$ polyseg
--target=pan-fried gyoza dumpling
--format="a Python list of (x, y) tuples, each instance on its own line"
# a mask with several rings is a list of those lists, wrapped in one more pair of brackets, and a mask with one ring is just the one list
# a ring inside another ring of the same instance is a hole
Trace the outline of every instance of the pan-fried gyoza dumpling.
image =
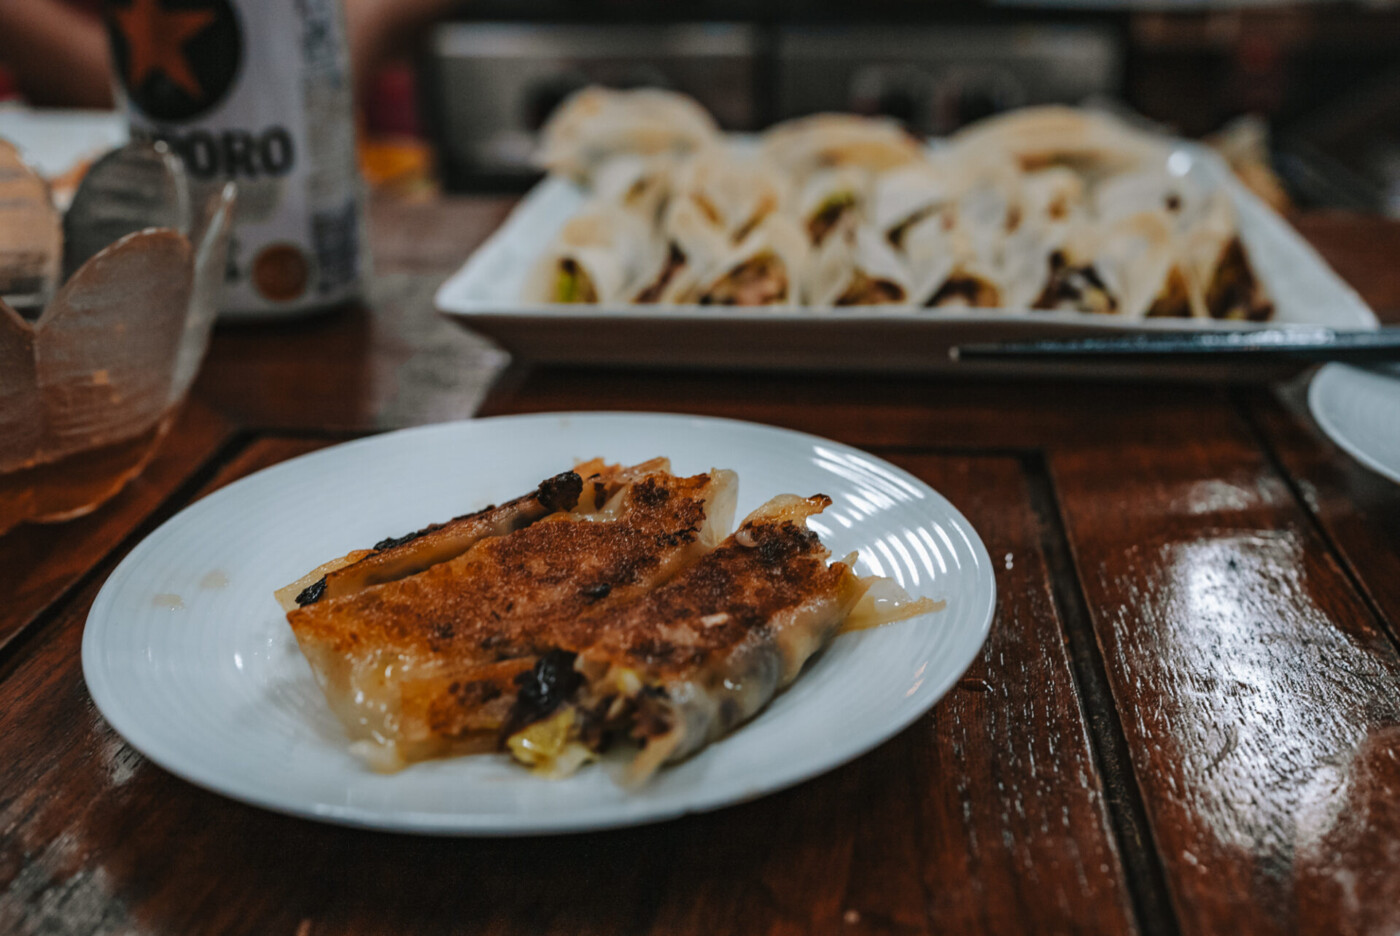
[(966, 181), (947, 158), (932, 157), (927, 161), (909, 164), (877, 175), (871, 187), (867, 211), (869, 222), (897, 249), (902, 248), (904, 236), (911, 227), (929, 217), (949, 210), (954, 204)]
[[(736, 480), (732, 472), (717, 470), (687, 478), (672, 475), (664, 459), (628, 468), (606, 467), (586, 478), (573, 471), (547, 481), (552, 512), (477, 538), (466, 550), (407, 575), (366, 583), (342, 593), (300, 594), (286, 617), (330, 705), (371, 766), (394, 770), (411, 761), (450, 753), (494, 749), (519, 687), (518, 675), (532, 671), (543, 649), (578, 635), (579, 617), (630, 600), (661, 584), (716, 546), (732, 523)], [(515, 501), (481, 515), (518, 512)]]
[[(827, 496), (785, 496), (777, 497), (749, 515), (733, 535), (665, 585), (601, 613), (587, 613), (576, 622), (577, 635), (563, 634), (551, 666), (573, 675), (564, 693), (553, 693), (547, 706), (530, 704), (538, 694), (522, 692), (504, 730), (511, 753), (540, 772), (563, 775), (597, 754), (610, 738), (622, 736), (642, 745), (629, 764), (626, 781), (643, 782), (660, 766), (684, 759), (754, 716), (799, 675), (807, 661), (831, 641), (874, 582), (856, 576), (847, 561), (828, 563), (829, 552), (805, 521), (832, 503)], [(934, 608), (927, 600), (913, 601), (898, 588), (887, 619), (909, 617)]]
[(668, 155), (645, 156), (632, 153), (624, 153), (611, 157), (598, 166), (592, 178), (592, 189), (595, 199), (615, 205), (636, 214), (650, 224), (655, 222), (671, 194), (676, 160)]

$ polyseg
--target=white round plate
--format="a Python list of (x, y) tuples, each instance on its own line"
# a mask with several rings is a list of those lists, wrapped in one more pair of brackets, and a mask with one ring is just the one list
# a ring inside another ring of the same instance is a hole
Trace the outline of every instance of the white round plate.
[(1400, 364), (1368, 369), (1339, 364), (1329, 364), (1318, 370), (1309, 387), (1308, 400), (1311, 412), (1322, 429), (1335, 443), (1362, 464), (1400, 484)]
[[(84, 673), (92, 698), (114, 728), (151, 760), (197, 785), (269, 809), (338, 823), (431, 834), (541, 834), (637, 824), (719, 807), (774, 791), (838, 766), (888, 739), (926, 711), (951, 687), (980, 650), (992, 620), (995, 586), (987, 550), (965, 518), (929, 486), (877, 457), (816, 437), (744, 422), (650, 414), (548, 414), (449, 423), (370, 437), (288, 461), (231, 484), (185, 509), (136, 546), (106, 582), (89, 614), (82, 647)], [(667, 455), (682, 475), (727, 466), (740, 475), (739, 517), (778, 493), (827, 493), (835, 503), (810, 523), (837, 557), (859, 549), (858, 572), (892, 575), (912, 593), (946, 602), (946, 610), (838, 638), (791, 687), (750, 723), (686, 762), (663, 770), (644, 789), (627, 791), (614, 783), (608, 764), (590, 766), (562, 782), (537, 778), (499, 754), (421, 762), (391, 776), (373, 773), (351, 754), (271, 593), (324, 561), (383, 538), (518, 495), (578, 461), (597, 456), (627, 463)]]

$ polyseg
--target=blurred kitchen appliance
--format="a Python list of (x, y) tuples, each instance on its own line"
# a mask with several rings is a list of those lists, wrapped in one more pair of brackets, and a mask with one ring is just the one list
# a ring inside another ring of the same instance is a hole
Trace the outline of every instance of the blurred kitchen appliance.
[(444, 180), (449, 189), (524, 188), (536, 177), (528, 162), (536, 130), (557, 103), (578, 87), (595, 82), (617, 87), (656, 85), (683, 91), (701, 102), (727, 131), (755, 130), (781, 118), (828, 110), (892, 115), (920, 134), (945, 134), (972, 120), (1012, 107), (1045, 102), (1073, 103), (1121, 91), (1123, 35), (1120, 28), (1102, 23), (1025, 21), (942, 24), (934, 22), (872, 22), (858, 27), (793, 21), (689, 23), (558, 23), (456, 22), (440, 25), (431, 39), (426, 82), (429, 124), (438, 143)]
[(536, 176), (528, 162), (537, 129), (557, 104), (571, 92), (592, 82), (618, 87), (661, 86), (685, 92), (701, 102), (727, 130), (752, 130), (760, 121), (757, 94), (761, 39), (758, 26), (735, 23), (691, 23), (630, 25), (459, 22), (441, 25), (432, 36), (429, 87), (430, 121), (439, 145), (443, 178), (449, 188), (524, 187)]
[(780, 27), (777, 40), (778, 116), (785, 117), (827, 110), (896, 116), (917, 134), (944, 135), (971, 121), (1013, 107), (1049, 102), (1076, 103), (1092, 96), (1117, 94), (1121, 69), (1120, 42), (1116, 30), (1102, 25), (1037, 24), (885, 24), (855, 27), (817, 25)]

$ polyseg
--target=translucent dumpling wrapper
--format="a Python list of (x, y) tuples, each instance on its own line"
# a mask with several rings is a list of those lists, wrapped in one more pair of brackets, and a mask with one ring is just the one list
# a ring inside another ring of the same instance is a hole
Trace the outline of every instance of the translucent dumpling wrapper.
[(900, 241), (910, 280), (910, 299), (913, 304), (922, 306), (930, 300), (952, 272), (958, 261), (958, 240), (953, 231), (951, 212), (939, 212), (924, 217), (914, 222), (903, 231)]
[(721, 146), (710, 146), (700, 151), (684, 162), (676, 172), (676, 198), (691, 200), (711, 223), (725, 232), (732, 241), (739, 242), (768, 216), (777, 210), (784, 199), (784, 186), (781, 179), (768, 164), (753, 156), (740, 154)]
[(624, 153), (609, 158), (598, 167), (592, 181), (593, 194), (598, 199), (618, 206), (634, 213), (650, 222), (657, 218), (671, 191), (675, 160), (668, 156), (646, 156), (630, 153)]
[[(1054, 254), (1065, 251), (1067, 245), (1091, 236), (1092, 228), (1078, 214), (1062, 220), (1053, 220), (1031, 215), (984, 254), (984, 260), (992, 265), (998, 274), (1002, 307), (1019, 311), (1033, 308), (1044, 289)], [(1084, 251), (1091, 254), (1097, 246), (1087, 246)]]
[(1027, 173), (1021, 182), (1020, 215), (1019, 224), (1052, 226), (1070, 223), (1087, 210), (1087, 188), (1083, 179), (1077, 172), (1062, 166), (1053, 166), (1042, 170)]
[(726, 231), (720, 227), (690, 198), (679, 197), (671, 200), (665, 211), (659, 234), (665, 244), (666, 255), (664, 263), (637, 284), (632, 297), (634, 302), (672, 304), (698, 301), (702, 279), (728, 257), (733, 248)]
[(867, 213), (871, 224), (885, 235), (894, 247), (902, 248), (904, 236), (912, 226), (935, 214), (940, 214), (952, 206), (965, 182), (946, 160), (930, 161), (901, 167), (878, 175), (872, 184)]
[(863, 221), (865, 207), (870, 193), (871, 173), (855, 166), (831, 169), (822, 169), (811, 174), (795, 194), (793, 204), (796, 215), (812, 244), (820, 246), (830, 237), (853, 228)]
[(1234, 206), (1227, 192), (1219, 191), (1209, 197), (1199, 219), (1180, 235), (1181, 259), (1200, 294), (1207, 316), (1218, 319), (1249, 321), (1265, 321), (1273, 315), (1273, 303), (1264, 286), (1254, 271), (1239, 233)]
[(809, 304), (816, 306), (864, 306), (910, 303), (912, 284), (908, 267), (882, 234), (869, 226), (860, 226), (830, 238), (811, 254), (805, 284)]
[(708, 272), (697, 292), (695, 301), (703, 305), (728, 305), (751, 306), (761, 305), (792, 306), (800, 302), (800, 278), (806, 262), (809, 248), (804, 234), (789, 218), (775, 213), (767, 218), (725, 257)]
[(969, 158), (976, 160), (985, 154), (994, 157), (1009, 155), (1027, 172), (1058, 165), (1065, 166), (1089, 176), (1102, 176), (1163, 160), (1166, 147), (1161, 141), (1107, 114), (1062, 106), (1053, 105), (1020, 109), (980, 121), (958, 133), (950, 141)]
[[(931, 216), (913, 226), (903, 239), (910, 278), (910, 300), (913, 305), (932, 308), (997, 308), (1006, 305), (1006, 288), (994, 257), (986, 250), (981, 250), (965, 229), (952, 224), (947, 216)], [(990, 246), (991, 242), (983, 241), (983, 247)]]
[(918, 162), (926, 156), (922, 144), (892, 120), (844, 114), (819, 114), (778, 123), (761, 136), (761, 155), (777, 168), (801, 181), (813, 172), (826, 168), (853, 167), (879, 172)]
[(553, 244), (538, 261), (526, 280), (525, 301), (553, 303), (611, 303), (625, 300), (633, 283), (649, 279), (665, 262), (664, 248), (652, 237), (649, 225), (637, 215), (611, 204), (594, 202), (591, 207), (568, 221)]
[(1144, 211), (1123, 217), (1099, 230), (1096, 262), (1104, 277), (1115, 288), (1119, 301), (1117, 312), (1127, 318), (1160, 317), (1190, 317), (1204, 313), (1199, 292), (1178, 259), (1172, 220), (1164, 211)]
[(563, 102), (542, 128), (540, 149), (535, 158), (536, 166), (589, 182), (595, 170), (611, 157), (621, 154), (653, 155), (690, 153), (718, 140), (719, 129), (711, 115), (693, 99), (675, 92), (652, 88), (615, 90), (592, 86), (578, 91)]
[(1030, 305), (1032, 309), (1043, 310), (1074, 311), (1098, 314), (1116, 314), (1122, 310), (1124, 283), (1123, 269), (1116, 265), (1108, 265), (1102, 252), (1100, 233), (1086, 225), (1075, 229), (1048, 253), (1040, 289)]
[(1206, 193), (1199, 184), (1188, 177), (1170, 172), (1165, 163), (1115, 175), (1100, 181), (1093, 191), (1092, 204), (1094, 213), (1101, 222), (1112, 223), (1122, 218), (1143, 212), (1161, 213), (1171, 221), (1174, 230), (1185, 230), (1202, 216), (1208, 201)]
[(993, 255), (998, 244), (1022, 224), (1022, 195), (1019, 175), (1009, 176), (998, 173), (979, 177), (961, 192), (953, 209), (951, 225), (980, 253), (987, 256)]

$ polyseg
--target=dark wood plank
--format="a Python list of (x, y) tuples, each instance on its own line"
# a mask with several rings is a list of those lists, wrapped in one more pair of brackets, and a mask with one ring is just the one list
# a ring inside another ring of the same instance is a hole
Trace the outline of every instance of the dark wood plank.
[(1299, 212), (1289, 219), (1342, 278), (1348, 282), (1377, 313), (1383, 322), (1400, 325), (1400, 265), (1396, 264), (1395, 257), (1400, 255), (1400, 220), (1340, 211)]
[(1101, 787), (1091, 755), (1023, 481), (1013, 460), (907, 457), (899, 462), (952, 497), (974, 522), (999, 565), (1000, 600), (992, 637), (958, 689), (901, 736), (843, 769), (787, 794), (677, 827), (677, 849), (701, 867), (680, 867), (669, 877), (653, 932), (762, 932), (821, 933), (1134, 932), (1117, 853), (1107, 829)]
[[(79, 641), (96, 582), (70, 604), (45, 640), (3, 673), (6, 704), (0, 715), (0, 931), (19, 934), (138, 930), (144, 933), (530, 933), (1065, 932), (1133, 933), (1128, 901), (1050, 592), (1036, 521), (1015, 459), (908, 458), (903, 463), (943, 490), (968, 513), (1000, 563), (1001, 600), (994, 636), (964, 685), (909, 731), (849, 765), (792, 790), (716, 813), (639, 829), (538, 840), (438, 840), (361, 832), (290, 819), (232, 803), (178, 781), (143, 760), (107, 728), (86, 694), (79, 671)], [(309, 448), (310, 444), (260, 440), (218, 476), (215, 484)]]
[(1141, 406), (1167, 406), (1183, 414), (1227, 400), (1220, 388), (1166, 384), (1081, 383), (990, 379), (964, 381), (848, 375), (707, 374), (690, 372), (603, 372), (577, 368), (513, 368), (496, 384), (478, 412), (483, 416), (585, 409), (678, 412), (742, 419), (800, 430), (869, 447), (904, 447), (923, 450), (1032, 450), (1076, 440), (1097, 438), (1109, 422), (1125, 441), (1151, 441), (1156, 431), (1152, 423), (1114, 419)]
[(1049, 462), (1136, 776), (1185, 933), (1391, 932), (1400, 921), (1400, 799), (1400, 656), (1236, 413), (1222, 406), (1186, 415), (1165, 406), (1123, 412), (1118, 419), (1152, 422), (1156, 444), (1118, 443), (1118, 425), (1103, 425), (1104, 443), (1067, 445), (1049, 452)]
[(1390, 627), (1393, 636), (1400, 636), (1400, 486), (1362, 466), (1328, 440), (1313, 420), (1306, 405), (1306, 385), (1299, 383), (1273, 391), (1260, 389), (1244, 395), (1245, 403), (1256, 426), (1348, 567), (1359, 586)]
[(368, 212), (371, 249), (376, 273), (426, 273), (447, 274), (456, 270), (467, 258), (505, 219), (518, 200), (515, 196), (441, 196), (425, 201), (416, 201), (380, 194), (371, 199)]
[(193, 402), (185, 407), (147, 468), (114, 497), (89, 515), (59, 524), (25, 525), (0, 536), (0, 596), (0, 648), (4, 645), (93, 568), (198, 469), (232, 436), (231, 424), (207, 407)]
[(509, 358), (484, 339), (452, 324), (435, 312), (431, 301), (441, 277), (392, 273), (374, 278), (367, 302), (296, 320), (218, 326), (194, 390), (196, 396), (247, 427), (287, 431), (357, 433), (469, 417)]

